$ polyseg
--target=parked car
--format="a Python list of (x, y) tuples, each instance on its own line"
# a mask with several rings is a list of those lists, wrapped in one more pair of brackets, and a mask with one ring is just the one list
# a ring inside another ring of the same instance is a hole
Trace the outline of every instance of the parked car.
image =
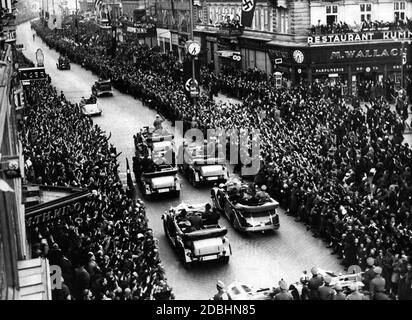
[[(205, 218), (205, 209), (206, 203), (192, 204), (182, 203), (176, 207), (173, 207), (162, 216), (164, 229), (165, 233), (173, 248), (175, 248), (179, 256), (185, 267), (187, 267), (195, 261), (220, 260), (225, 263), (229, 262), (229, 259), (232, 254), (231, 246), (227, 237), (227, 229), (218, 225), (218, 218), (214, 221)], [(198, 225), (194, 222), (198, 220)]]

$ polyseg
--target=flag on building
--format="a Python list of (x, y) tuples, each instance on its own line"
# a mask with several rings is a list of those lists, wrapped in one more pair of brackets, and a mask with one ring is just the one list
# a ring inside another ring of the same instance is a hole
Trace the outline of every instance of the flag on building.
[(242, 9), (241, 20), (241, 24), (246, 27), (251, 27), (254, 15), (255, 8), (256, 4), (256, 0), (242, 0)]

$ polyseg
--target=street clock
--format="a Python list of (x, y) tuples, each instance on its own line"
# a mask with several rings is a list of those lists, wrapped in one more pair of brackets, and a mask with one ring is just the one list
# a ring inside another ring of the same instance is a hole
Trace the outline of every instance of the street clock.
[(296, 62), (300, 64), (303, 63), (304, 59), (304, 55), (302, 51), (298, 50), (294, 50), (293, 55), (293, 57)]
[(197, 56), (200, 53), (201, 47), (199, 43), (195, 41), (188, 41), (187, 44), (187, 50), (189, 54), (193, 56)]

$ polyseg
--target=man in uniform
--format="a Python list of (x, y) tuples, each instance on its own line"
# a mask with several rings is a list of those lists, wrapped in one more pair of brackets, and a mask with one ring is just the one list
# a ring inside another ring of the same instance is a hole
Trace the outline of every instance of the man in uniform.
[(343, 293), (343, 290), (340, 284), (336, 284), (334, 288), (335, 291), (334, 300), (346, 300), (347, 297), (345, 293)]
[(374, 270), (375, 276), (370, 282), (370, 284), (369, 288), (371, 300), (389, 300), (388, 296), (386, 295), (385, 288), (386, 283), (385, 279), (381, 276), (382, 272), (382, 268), (380, 267), (376, 267), (372, 270)]
[(331, 280), (332, 280), (330, 276), (329, 275), (325, 275), (324, 278), (324, 285), (318, 288), (320, 301), (321, 300), (334, 300), (335, 291), (334, 290), (330, 285)]
[(309, 299), (312, 300), (319, 300), (319, 290), (318, 292), (319, 287), (323, 284), (323, 279), (322, 275), (320, 275), (317, 268), (315, 267), (314, 266), (311, 270), (312, 276), (308, 283), (309, 293)]
[(157, 114), (155, 119), (153, 123), (154, 128), (156, 129), (154, 130), (161, 130), (162, 128), (162, 123), (164, 122), (164, 118), (163, 118), (158, 114)]
[(357, 284), (353, 283), (349, 285), (349, 288), (351, 292), (347, 297), (346, 300), (365, 300), (365, 298), (363, 294), (358, 291), (358, 287)]
[(259, 203), (264, 203), (270, 201), (270, 197), (268, 193), (266, 192), (267, 188), (266, 185), (262, 185), (260, 189), (260, 191), (256, 192), (256, 197)]
[(228, 300), (228, 296), (224, 288), (224, 284), (223, 282), (219, 280), (216, 285), (218, 292), (214, 295), (213, 300)]
[(278, 293), (274, 296), (274, 300), (294, 300), (292, 294), (289, 292), (287, 284), (284, 280), (281, 280), (280, 282), (279, 280), (280, 292)]
[(370, 257), (366, 259), (367, 266), (365, 272), (364, 271), (362, 282), (364, 283), (365, 287), (365, 288), (369, 288), (370, 282), (375, 276), (374, 267), (374, 258)]

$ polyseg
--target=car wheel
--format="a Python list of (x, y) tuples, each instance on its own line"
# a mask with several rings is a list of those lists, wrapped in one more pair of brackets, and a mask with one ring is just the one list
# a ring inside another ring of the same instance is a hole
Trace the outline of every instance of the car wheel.
[(225, 256), (221, 258), (223, 263), (225, 264), (229, 263), (230, 257), (231, 256)]
[(195, 180), (195, 176), (193, 172), (190, 172), (189, 177), (189, 181), (192, 186), (196, 188), (197, 186), (197, 182)]
[(164, 220), (163, 224), (163, 228), (166, 236), (169, 242), (170, 241), (171, 241), (170, 237), (170, 233), (166, 225), (166, 223)]
[(179, 196), (180, 198), (180, 190), (176, 190), (174, 193), (174, 196), (178, 198)]

